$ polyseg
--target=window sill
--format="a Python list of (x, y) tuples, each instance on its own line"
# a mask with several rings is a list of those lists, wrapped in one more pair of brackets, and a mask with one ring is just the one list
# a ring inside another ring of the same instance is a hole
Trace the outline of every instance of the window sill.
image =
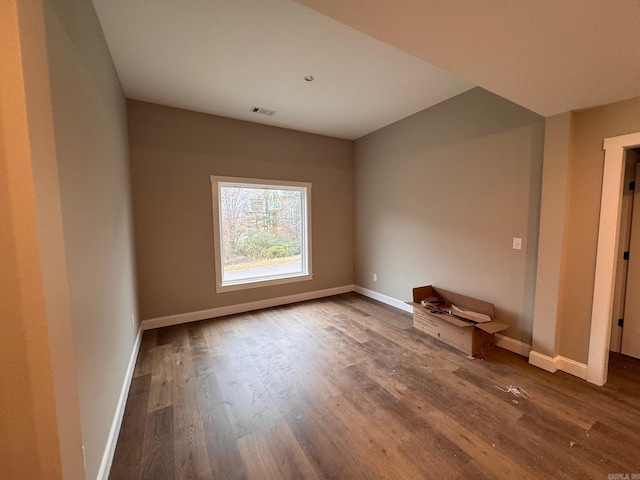
[(312, 280), (313, 276), (312, 274), (301, 274), (299, 275), (295, 275), (284, 277), (269, 278), (257, 280), (246, 280), (229, 283), (222, 285), (216, 285), (216, 293), (221, 293), (258, 288), (262, 287), (293, 283)]

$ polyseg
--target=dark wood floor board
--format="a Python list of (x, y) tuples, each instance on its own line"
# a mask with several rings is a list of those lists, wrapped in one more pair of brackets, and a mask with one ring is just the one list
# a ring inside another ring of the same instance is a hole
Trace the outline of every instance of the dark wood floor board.
[[(343, 368), (353, 364), (362, 358), (362, 352), (360, 346), (363, 344), (343, 331), (331, 326), (326, 326), (322, 329), (328, 334), (329, 340), (327, 347), (327, 351), (334, 352), (337, 359), (341, 360), (338, 362), (332, 362), (334, 367), (339, 368)], [(331, 362), (331, 359), (326, 359)]]
[(249, 313), (253, 321), (252, 326), (251, 335), (252, 337), (267, 338), (272, 341), (280, 339), (285, 337), (287, 329), (280, 326), (277, 322), (277, 313), (279, 309), (276, 307), (262, 310), (257, 310)]
[(206, 341), (202, 327), (198, 325), (188, 325), (186, 328), (188, 334), (190, 347), (191, 349), (192, 361), (196, 376), (201, 377), (209, 376), (215, 373), (215, 372), (211, 364), (212, 351)]
[(239, 353), (233, 357), (236, 364), (236, 371), (240, 370), (239, 377), (241, 382), (250, 393), (252, 414), (253, 418), (259, 426), (264, 438), (268, 439), (267, 444), (283, 478), (294, 480), (305, 478), (313, 479), (317, 477), (312, 466), (302, 450), (287, 424), (276, 407), (269, 391), (250, 361), (248, 363), (246, 357)]
[(252, 419), (252, 423), (258, 426), (260, 430), (269, 430), (281, 419), (280, 415), (274, 404), (267, 388), (257, 374), (255, 377), (245, 376), (242, 381), (245, 389), (250, 400), (250, 406)]
[(250, 313), (244, 314), (231, 316), (220, 320), (228, 320), (230, 327), (234, 333), (238, 338), (242, 338), (246, 336), (251, 336), (253, 327), (256, 323), (254, 318), (250, 315), (251, 311)]
[(393, 307), (360, 295), (353, 293), (349, 293), (343, 295), (337, 296), (330, 299), (330, 301), (347, 306), (355, 311), (362, 313), (362, 316), (368, 316), (383, 320), (386, 325), (400, 329), (406, 328), (407, 324), (410, 324), (412, 319), (411, 314), (399, 310)]
[[(489, 374), (489, 378), (468, 375), (466, 381), (470, 384), (477, 384), (479, 389), (486, 388), (488, 397), (483, 404), (496, 406), (518, 412), (517, 417), (507, 422), (497, 417), (495, 411), (485, 413), (477, 417), (476, 425), (484, 441), (496, 445), (505, 451), (513, 458), (518, 458), (522, 465), (536, 469), (541, 469), (548, 478), (561, 466), (563, 474), (570, 473), (579, 478), (584, 474), (580, 462), (576, 462), (571, 447), (571, 442), (576, 441), (579, 432), (584, 432), (592, 424), (591, 420), (581, 423), (579, 416), (571, 415), (566, 417), (558, 413), (563, 411), (562, 403), (545, 402), (534, 382), (526, 388), (536, 396), (529, 399), (517, 398), (509, 393), (498, 390), (495, 386), (497, 379), (491, 378), (491, 374), (485, 370), (485, 374)], [(574, 440), (558, 441), (558, 437), (551, 437), (537, 433), (527, 428), (528, 421), (520, 422), (524, 416), (538, 418), (540, 423), (557, 425), (560, 431), (572, 431), (576, 437)], [(540, 462), (546, 458), (555, 458), (554, 462), (550, 464)], [(510, 428), (495, 428), (496, 423), (507, 425)], [(513, 438), (521, 439), (514, 443)], [(548, 438), (554, 438), (551, 443)], [(462, 374), (459, 370), (456, 375)]]
[(263, 429), (264, 436), (267, 440), (268, 446), (283, 478), (289, 480), (307, 479), (313, 480), (318, 478), (311, 463), (304, 453), (288, 425), (283, 418), (279, 416), (272, 416), (273, 422), (269, 422), (269, 425)]
[[(639, 416), (635, 413), (635, 409), (623, 408), (611, 408), (611, 402), (594, 401), (591, 389), (585, 391), (581, 388), (561, 388), (559, 382), (550, 382), (547, 374), (540, 378), (536, 375), (526, 376), (523, 372), (513, 371), (508, 378), (508, 382), (498, 384), (501, 388), (505, 388), (510, 384), (521, 386), (537, 400), (533, 402), (522, 402), (521, 408), (543, 410), (562, 419), (579, 426), (588, 431), (598, 418), (603, 423), (630, 437), (640, 438), (640, 432), (636, 424)], [(481, 378), (474, 373), (461, 368), (454, 373), (476, 383), (491, 380), (496, 383), (499, 379), (493, 376), (493, 372), (485, 370), (485, 375)], [(581, 380), (572, 377), (565, 380), (569, 385), (582, 384)], [(505, 352), (492, 352), (492, 359), (505, 356)], [(493, 393), (499, 397), (512, 398), (509, 394), (504, 395), (497, 389)], [(632, 402), (634, 397), (633, 393), (623, 397), (628, 399), (627, 403)], [(537, 369), (527, 366), (527, 370), (532, 372)], [(503, 367), (508, 369), (508, 363)]]
[(366, 316), (362, 316), (351, 319), (353, 322), (357, 322), (366, 333), (368, 338), (380, 342), (392, 342), (411, 352), (420, 353), (424, 351), (422, 346), (424, 342), (414, 335), (413, 329), (407, 328), (410, 326), (403, 322), (402, 326), (395, 325), (387, 320), (392, 317), (386, 313), (385, 322), (379, 322), (378, 317), (368, 314)]
[[(625, 467), (625, 471), (640, 472), (640, 442), (637, 438), (626, 435), (600, 422), (596, 422), (593, 427), (588, 431), (589, 435), (586, 440), (596, 445), (599, 450), (609, 457), (618, 461)], [(620, 449), (620, 445), (625, 445), (624, 449)], [(636, 426), (640, 429), (640, 424)]]
[(336, 305), (345, 312), (345, 315), (354, 320), (362, 321), (368, 319), (372, 315), (362, 308), (363, 303), (355, 303), (346, 301), (346, 297), (337, 301), (333, 301), (325, 302), (325, 304), (334, 310)]
[[(561, 372), (551, 374), (528, 364), (527, 359), (497, 347), (474, 359), (412, 328), (411, 315), (354, 293), (144, 332), (109, 479), (360, 479), (579, 479), (640, 472), (640, 361), (611, 354), (608, 384), (600, 388)], [(532, 397), (520, 399), (495, 387), (522, 386)]]
[(370, 377), (375, 378), (377, 382), (388, 390), (394, 396), (401, 398), (403, 393), (408, 387), (414, 375), (406, 375), (405, 366), (409, 365), (412, 369), (419, 370), (421, 375), (430, 375), (434, 372), (439, 372), (443, 375), (448, 375), (457, 369), (462, 362), (468, 362), (465, 357), (461, 357), (447, 350), (439, 350), (435, 353), (418, 355), (409, 351), (399, 352), (394, 351), (395, 347), (383, 348), (374, 342), (368, 342), (359, 346), (363, 351), (362, 360), (358, 362), (360, 368), (364, 369)]
[(356, 364), (365, 374), (376, 382), (390, 394), (399, 399), (401, 399), (404, 394), (409, 387), (403, 380), (405, 380), (396, 375), (393, 369), (389, 370), (387, 369), (381, 370), (376, 362), (372, 359), (365, 358)]
[(635, 395), (640, 398), (640, 385), (637, 381), (637, 378), (640, 377), (640, 362), (633, 358), (616, 353), (611, 353), (609, 364), (609, 372), (611, 376), (609, 383), (616, 388), (617, 391), (626, 395)]
[(120, 430), (114, 455), (118, 459), (110, 473), (109, 479), (136, 480), (140, 478), (144, 439), (144, 435), (139, 434), (145, 432), (148, 407), (149, 388), (151, 379), (150, 375), (133, 377), (130, 387), (121, 429)]
[(606, 444), (592, 442), (591, 434), (573, 425), (565, 423), (553, 423), (539, 416), (524, 415), (519, 421), (520, 426), (531, 435), (541, 439), (552, 439), (554, 446), (554, 459), (562, 470), (579, 468), (594, 478), (606, 478), (607, 473), (625, 471), (621, 455), (611, 456), (607, 451)]
[[(546, 437), (534, 436), (517, 421), (524, 415), (538, 415), (550, 422), (562, 422), (561, 417), (557, 415), (557, 404), (547, 410), (540, 408), (531, 399), (517, 398), (509, 393), (498, 390), (489, 378), (489, 384), (485, 383), (484, 378), (471, 376), (462, 385), (469, 385), (480, 384), (475, 388), (469, 387), (469, 392), (475, 392), (472, 396), (485, 405), (493, 405), (495, 408), (486, 410), (479, 418), (480, 421), (475, 423), (479, 436), (488, 444), (495, 445), (507, 453), (512, 458), (517, 458), (522, 465), (533, 470), (539, 471), (544, 478), (552, 478), (557, 474), (558, 464), (562, 465), (566, 472), (568, 468), (575, 475), (582, 473), (579, 465), (572, 461), (569, 442), (560, 450), (557, 443), (547, 441)], [(513, 418), (507, 421), (496, 413), (496, 407), (498, 412), (502, 409), (508, 409), (515, 414)], [(552, 463), (546, 463), (541, 460), (555, 456), (556, 461)], [(509, 426), (504, 428), (496, 428), (495, 424)], [(480, 394), (485, 388), (485, 396)], [(538, 402), (540, 397), (535, 397)]]
[(276, 393), (273, 397), (275, 403), (280, 413), (309, 462), (313, 466), (315, 474), (321, 479), (332, 479), (349, 478), (344, 476), (350, 471), (349, 459), (345, 458), (344, 453), (332, 439), (335, 435), (331, 431), (327, 436), (327, 431), (313, 413), (302, 407), (297, 395), (293, 390)]
[[(486, 391), (487, 401), (502, 405), (515, 406), (523, 413), (535, 414), (539, 412), (551, 413), (555, 417), (571, 423), (587, 430), (594, 424), (595, 420), (592, 408), (580, 410), (575, 399), (567, 396), (555, 389), (549, 389), (544, 385), (531, 381), (519, 376), (512, 376), (507, 379), (495, 376), (490, 372), (485, 372), (484, 377), (478, 377), (477, 373), (464, 368), (460, 368), (454, 372), (455, 376), (462, 379), (466, 382)], [(509, 386), (514, 386), (524, 389), (531, 397), (530, 399), (517, 397), (510, 393), (502, 390), (508, 390)], [(535, 398), (535, 402), (530, 400)]]
[[(495, 389), (495, 383), (500, 379), (483, 377), (470, 373), (464, 384), (457, 382), (451, 382), (451, 387), (461, 386), (467, 389), (472, 398), (478, 399), (479, 404), (496, 407), (475, 414), (464, 422), (475, 426), (477, 433), (486, 444), (496, 445), (500, 448), (507, 450), (512, 458), (518, 458), (523, 465), (536, 468), (541, 459), (547, 457), (555, 451), (553, 447), (545, 449), (540, 446), (541, 439), (529, 435), (527, 431), (518, 428), (517, 420), (523, 415), (522, 410), (526, 410), (526, 406), (531, 404), (527, 399), (517, 399), (510, 394)], [(503, 419), (500, 414), (502, 409), (513, 412), (514, 417), (509, 420)], [(555, 410), (559, 405), (555, 405), (548, 413), (551, 421), (558, 421), (555, 415)], [(551, 466), (544, 473), (548, 478), (554, 472), (555, 468)], [(459, 412), (447, 411), (457, 419), (462, 417)], [(496, 425), (508, 425), (510, 428), (496, 428)], [(461, 403), (458, 399), (451, 403), (457, 406)], [(469, 368), (476, 367), (482, 363), (473, 363)], [(463, 368), (454, 372), (457, 376)], [(428, 405), (433, 405), (433, 400), (429, 400)], [(469, 385), (477, 385), (475, 389)], [(514, 437), (519, 440), (514, 442)], [(544, 469), (546, 464), (541, 464)]]
[[(376, 466), (384, 478), (394, 478), (400, 468), (418, 467), (421, 475), (407, 478), (423, 478), (427, 475), (439, 478), (452, 478), (459, 469), (456, 463), (465, 461), (464, 453), (440, 433), (428, 428), (410, 411), (402, 407), (398, 400), (352, 365), (344, 370), (342, 379), (337, 379), (339, 386), (343, 391), (342, 398), (353, 406), (367, 421), (368, 427), (365, 433), (359, 434), (364, 438), (357, 442), (359, 446), (368, 446), (368, 455), (372, 454), (371, 450), (379, 455), (383, 452), (382, 463)], [(397, 454), (404, 459), (403, 467), (389, 469), (389, 462), (383, 461), (389, 452), (393, 452), (394, 448), (398, 449)], [(333, 401), (328, 408), (333, 416), (346, 404)], [(383, 443), (377, 445), (373, 438), (377, 434)], [(428, 455), (415, 455), (417, 451), (428, 452)], [(344, 424), (348, 430), (350, 424), (345, 416)], [(448, 460), (455, 459), (454, 463)], [(408, 444), (410, 448), (404, 448)]]
[(288, 389), (293, 386), (293, 382), (290, 376), (285, 374), (270, 361), (259, 357), (257, 359), (255, 355), (251, 357), (254, 367), (257, 372), (270, 393), (277, 393)]
[(304, 334), (294, 334), (290, 332), (284, 338), (280, 338), (274, 342), (279, 349), (275, 358), (275, 365), (283, 379), (283, 383), (291, 385), (300, 379), (307, 383), (312, 384), (320, 396), (325, 397), (334, 395), (338, 393), (330, 380), (332, 371), (340, 369), (345, 362), (336, 363), (334, 353), (327, 344), (323, 344), (324, 348), (318, 349), (314, 343), (319, 338), (313, 335), (305, 326)]
[(410, 384), (410, 389), (431, 406), (465, 423), (481, 429), (486, 428), (490, 432), (495, 424), (507, 424), (518, 420), (522, 414), (515, 406), (509, 403), (498, 404), (491, 396), (467, 382), (463, 383), (456, 377), (446, 372), (433, 370), (429, 372), (409, 364), (397, 366), (396, 373), (406, 383)]
[(316, 469), (318, 475), (336, 479), (349, 478), (376, 479), (385, 478), (382, 474), (370, 460), (365, 450), (358, 444), (342, 421), (336, 416), (331, 414), (330, 401), (314, 401), (314, 397), (311, 391), (305, 388), (299, 388), (283, 392), (286, 396), (278, 396), (281, 414), (300, 443), (308, 447), (311, 456), (320, 470)]
[(174, 443), (175, 473), (178, 479), (202, 479), (212, 477), (210, 469), (200, 406), (198, 400), (198, 391), (199, 385), (192, 362), (189, 350), (182, 350), (189, 344), (185, 329), (184, 334), (179, 336), (181, 345), (174, 354), (173, 373), (173, 390), (172, 394), (174, 410)]
[(543, 370), (531, 367), (522, 357), (519, 361), (514, 361), (510, 353), (499, 351), (493, 352), (488, 352), (489, 366), (493, 368), (499, 368), (506, 371), (512, 370), (514, 375), (521, 374), (532, 381), (538, 381), (552, 389), (560, 389), (569, 396), (576, 398), (587, 398), (595, 405), (606, 405), (613, 401), (624, 404), (624, 408), (636, 415), (640, 415), (640, 402), (621, 394), (615, 379), (602, 387), (596, 386), (564, 372), (558, 372), (551, 377)]
[(348, 313), (344, 312), (344, 308), (340, 308), (336, 305), (328, 302), (326, 302), (317, 309), (317, 313), (324, 327), (330, 327), (337, 328), (357, 342), (362, 343), (369, 340), (367, 329), (362, 323), (357, 321)]
[(180, 325), (176, 325), (178, 326), (170, 327), (173, 329), (168, 336), (167, 340), (173, 345), (174, 352), (175, 354), (188, 353), (190, 354), (191, 350), (191, 345), (190, 340), (187, 329)]
[(145, 331), (142, 337), (137, 359), (134, 369), (134, 377), (147, 375), (151, 375), (151, 371), (153, 360), (153, 350), (156, 346), (157, 330), (152, 330), (150, 331)]
[(141, 340), (140, 350), (148, 349), (157, 346), (157, 334), (162, 329), (155, 329), (151, 330), (147, 330), (143, 332), (143, 336)]
[(148, 414), (145, 429), (145, 434), (143, 448), (141, 479), (163, 479), (170, 480), (175, 478), (174, 455), (173, 406), (168, 406), (161, 409), (152, 411)]
[(304, 379), (304, 384), (313, 390), (314, 394), (320, 399), (324, 399), (332, 397), (340, 393), (336, 386), (335, 377), (343, 369), (337, 369), (332, 367), (328, 367), (319, 362), (314, 363), (308, 360), (304, 360), (296, 363), (292, 367), (293, 373), (298, 380)]
[(209, 463), (213, 479), (230, 479), (237, 480), (246, 479), (245, 468), (237, 444), (235, 433), (232, 427), (226, 411), (226, 407), (214, 374), (199, 378), (198, 398)]
[(463, 469), (458, 476), (456, 480), (467, 480), (471, 479), (476, 480), (494, 480), (497, 478), (501, 478), (495, 476), (485, 469), (477, 462), (474, 459), (465, 465)]
[(170, 326), (160, 329), (156, 329), (156, 346), (160, 346), (168, 344), (172, 344), (176, 348), (179, 346), (184, 346), (185, 340), (188, 343), (187, 333), (183, 325), (176, 325), (174, 326)]
[[(471, 460), (464, 452), (439, 432), (435, 431), (413, 412), (413, 408), (408, 408), (360, 371), (355, 365), (346, 369), (340, 387), (343, 391), (343, 399), (351, 404), (363, 417), (368, 419), (370, 434), (378, 432), (387, 439), (382, 448), (388, 449), (394, 447), (424, 474), (428, 472), (439, 478), (454, 478), (462, 465)], [(422, 455), (423, 451), (429, 451), (431, 455)], [(352, 388), (357, 384), (362, 388)]]
[(373, 425), (382, 425), (389, 436), (396, 439), (398, 445), (404, 440), (412, 437), (412, 427), (413, 415), (406, 417), (403, 412), (398, 413), (396, 408), (398, 400), (365, 373), (355, 364), (341, 371), (334, 380), (344, 399), (349, 402), (364, 416), (370, 419)]
[(173, 371), (172, 365), (173, 361), (173, 347), (170, 343), (152, 348), (152, 360), (151, 377), (149, 397), (149, 411), (159, 410), (171, 406), (173, 402), (172, 398), (173, 388), (172, 383), (173, 379), (172, 375)]
[(212, 359), (212, 364), (216, 372), (215, 376), (221, 397), (228, 417), (236, 438), (241, 438), (259, 430), (259, 426), (254, 417), (254, 413), (252, 407), (251, 393), (246, 386), (235, 373), (234, 368), (234, 362), (232, 358), (227, 356), (214, 356)]
[(268, 445), (261, 431), (256, 431), (239, 439), (238, 444), (240, 454), (247, 471), (247, 478), (250, 480), (279, 480), (284, 478), (281, 473)]
[[(430, 442), (414, 441), (416, 440), (406, 441), (400, 445), (399, 451), (411, 464), (420, 466), (421, 470), (421, 476), (416, 478), (428, 478), (432, 477), (440, 479), (456, 479), (468, 461), (468, 455), (443, 436), (437, 436), (438, 440), (445, 440), (446, 445), (443, 447), (441, 443), (434, 437), (429, 437)], [(455, 446), (457, 451), (461, 451), (462, 455), (456, 453), (450, 452), (447, 447), (451, 445)], [(424, 434), (423, 438), (426, 438), (430, 431), (428, 427), (424, 429)]]
[(418, 461), (418, 453), (427, 451), (432, 453), (429, 455), (421, 455), (422, 461), (427, 467), (429, 471), (436, 472), (442, 478), (451, 478), (455, 476), (461, 463), (466, 463), (470, 458), (455, 444), (439, 431), (435, 430), (410, 407), (390, 394), (369, 377), (361, 372), (358, 367), (349, 368), (351, 383), (361, 384), (363, 394), (359, 400), (368, 399), (368, 413), (372, 418), (374, 422), (383, 420), (377, 412), (383, 412), (385, 417), (383, 423), (390, 423), (397, 428), (401, 427), (410, 434), (404, 436), (402, 443), (402, 450), (410, 457)]
[(391, 479), (415, 479), (426, 478), (429, 474), (436, 475), (434, 471), (429, 469), (429, 465), (421, 458), (419, 462), (412, 462), (399, 448), (402, 443), (402, 433), (398, 432), (393, 426), (381, 424), (377, 422), (372, 423), (372, 417), (365, 414), (350, 400), (346, 399), (342, 394), (331, 398), (333, 405), (331, 412), (346, 426), (357, 443), (366, 449), (366, 453), (383, 477)]
[(276, 314), (276, 320), (282, 325), (289, 325), (289, 331), (285, 338), (289, 339), (293, 344), (301, 345), (304, 351), (308, 352), (307, 358), (311, 361), (321, 362), (325, 367), (330, 368), (339, 369), (354, 362), (353, 356), (353, 352), (349, 351), (348, 345), (342, 344), (333, 332), (317, 325), (309, 325), (312, 311), (309, 306), (305, 306), (300, 312), (292, 312), (290, 319)]
[(229, 350), (230, 346), (240, 337), (235, 331), (234, 326), (241, 318), (237, 316), (233, 316), (209, 320), (201, 322), (201, 328), (207, 350), (212, 354), (221, 355), (226, 354)]
[(440, 432), (472, 458), (481, 466), (483, 470), (488, 471), (495, 478), (507, 479), (516, 478), (539, 478), (539, 475), (522, 467), (517, 459), (512, 459), (503, 453), (492, 444), (486, 442), (483, 438), (483, 433), (473, 424), (462, 424), (456, 419), (436, 408), (432, 408), (414, 393), (409, 391), (402, 401), (417, 408), (413, 411), (422, 418), (434, 429)]

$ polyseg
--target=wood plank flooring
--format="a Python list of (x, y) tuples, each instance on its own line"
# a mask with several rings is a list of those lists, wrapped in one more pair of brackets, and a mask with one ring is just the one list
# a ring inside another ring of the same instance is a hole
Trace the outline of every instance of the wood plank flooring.
[[(530, 366), (526, 359), (498, 347), (475, 360), (411, 328), (411, 316), (356, 294), (347, 294), (320, 300), (150, 331), (144, 333), (109, 479), (477, 479), (608, 479), (610, 474), (640, 474), (640, 362), (616, 354), (611, 357), (608, 384), (599, 388), (564, 373), (551, 374)], [(518, 397), (498, 389), (513, 385), (524, 389), (531, 398)]]

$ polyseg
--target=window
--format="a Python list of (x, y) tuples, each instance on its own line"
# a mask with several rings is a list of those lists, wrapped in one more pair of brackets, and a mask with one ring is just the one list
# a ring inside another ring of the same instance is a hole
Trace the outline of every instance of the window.
[(221, 292), (307, 280), (311, 280), (311, 183), (306, 183), (211, 176), (213, 208), (214, 242), (216, 275), (216, 291)]

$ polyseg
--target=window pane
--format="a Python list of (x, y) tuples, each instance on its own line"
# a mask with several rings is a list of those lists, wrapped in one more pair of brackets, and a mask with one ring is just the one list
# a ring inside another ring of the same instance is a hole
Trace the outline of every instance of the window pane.
[(305, 222), (304, 197), (306, 188), (302, 187), (266, 187), (262, 185), (219, 183), (220, 232), (222, 243), (222, 285), (255, 280), (261, 280), (307, 274), (307, 265), (303, 226)]

